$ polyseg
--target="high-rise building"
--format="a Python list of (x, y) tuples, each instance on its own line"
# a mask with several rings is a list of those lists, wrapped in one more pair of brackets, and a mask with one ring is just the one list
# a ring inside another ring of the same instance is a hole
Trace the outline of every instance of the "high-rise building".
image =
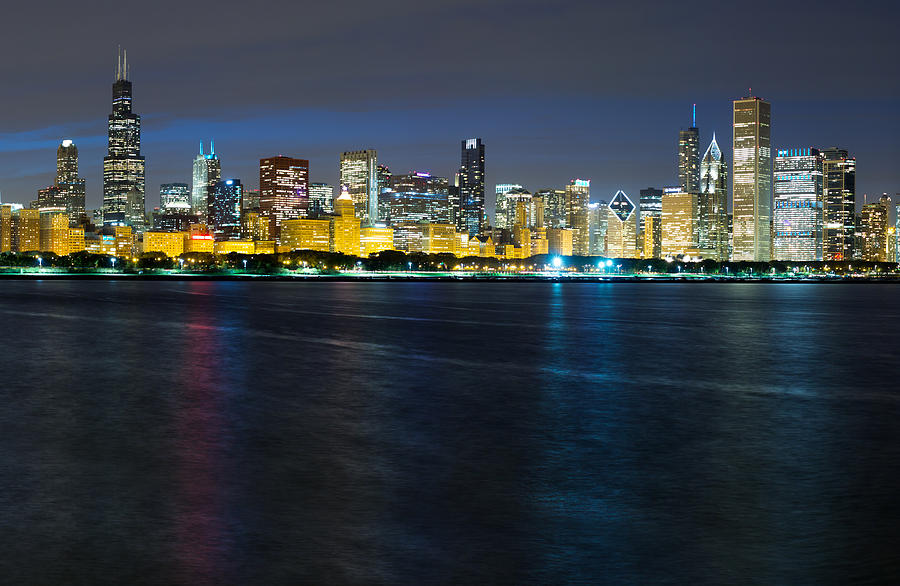
[(0, 204), (0, 253), (13, 251), (13, 207), (9, 204)]
[(228, 179), (217, 182), (211, 192), (208, 203), (207, 222), (215, 231), (215, 236), (219, 239), (240, 239), (243, 189), (239, 179)]
[(124, 59), (120, 56), (117, 68), (116, 79), (112, 87), (112, 112), (108, 119), (108, 155), (104, 157), (103, 172), (103, 221), (105, 225), (133, 226), (136, 231), (142, 231), (145, 221), (145, 160), (141, 153), (141, 117), (132, 111), (132, 83), (128, 80), (129, 72), (127, 61), (127, 52)]
[(700, 248), (717, 261), (728, 261), (728, 244), (729, 236), (728, 232), (727, 205), (728, 190), (727, 177), (727, 164), (713, 133), (712, 140), (700, 163), (701, 173), (699, 207), (700, 232), (698, 236), (698, 243)]
[(160, 185), (160, 196), (161, 208), (166, 211), (172, 211), (180, 213), (189, 213), (192, 207), (191, 202), (191, 189), (189, 185), (185, 183), (166, 183)]
[(606, 238), (608, 226), (608, 217), (609, 209), (606, 201), (588, 203), (588, 221), (590, 240), (589, 251), (589, 255), (594, 256), (606, 256)]
[(660, 217), (662, 208), (662, 199), (663, 191), (660, 189), (649, 187), (640, 191), (639, 203), (640, 217), (640, 228), (641, 232), (645, 232), (645, 218), (653, 216)]
[(637, 241), (638, 225), (635, 205), (622, 190), (618, 190), (608, 205), (609, 211), (607, 215), (607, 256), (615, 258), (635, 258), (639, 256), (639, 252), (637, 248)]
[(895, 194), (895, 198), (898, 203), (895, 204), (895, 220), (894, 243), (895, 256), (894, 261), (900, 263), (900, 193)]
[(860, 228), (859, 239), (861, 247), (860, 256), (861, 260), (873, 262), (887, 262), (888, 256), (888, 244), (889, 212), (891, 205), (891, 198), (885, 193), (879, 201), (863, 205), (860, 215)]
[(309, 198), (308, 215), (312, 216), (325, 213), (332, 213), (333, 209), (333, 199), (334, 187), (325, 183), (309, 183)]
[(543, 201), (544, 213), (544, 221), (547, 226), (552, 228), (565, 226), (567, 219), (565, 200), (565, 190), (549, 189), (542, 189), (534, 193), (533, 197)]
[(461, 141), (460, 188), (460, 208), (458, 224), (458, 229), (468, 232), (471, 237), (481, 233), (485, 227), (485, 146), (480, 138), (474, 138)]
[(354, 204), (356, 216), (365, 224), (374, 223), (378, 220), (378, 195), (379, 191), (377, 151), (372, 149), (342, 152), (340, 162), (340, 180), (341, 186), (346, 188)]
[(522, 186), (515, 184), (499, 184), (497, 188), (497, 201), (495, 209), (495, 217), (494, 228), (512, 230), (516, 224), (520, 208), (525, 207), (525, 217), (521, 224), (522, 228), (532, 225), (531, 219), (533, 214), (532, 205), (533, 198), (531, 193)]
[(305, 217), (308, 207), (308, 183), (309, 165), (308, 160), (297, 159), (281, 155), (260, 160), (260, 215), (269, 219), (269, 236), (276, 239), (280, 236), (279, 230), (283, 220)]
[(211, 192), (215, 186), (221, 179), (221, 163), (214, 149), (214, 142), (210, 141), (210, 153), (204, 154), (202, 141), (200, 145), (200, 153), (194, 158), (192, 174), (191, 203), (193, 213), (197, 215), (202, 223), (206, 223)]
[(342, 194), (334, 201), (335, 215), (332, 219), (332, 232), (331, 247), (333, 252), (338, 252), (350, 255), (360, 255), (361, 231), (360, 220), (355, 216), (356, 203), (352, 198), (346, 188), (342, 188)]
[(756, 261), (767, 262), (771, 260), (772, 205), (771, 104), (757, 97), (749, 97), (733, 101), (733, 194), (732, 199), (733, 221), (733, 261)]
[(678, 169), (679, 185), (682, 192), (699, 193), (700, 189), (700, 149), (699, 131), (696, 125), (696, 106), (694, 106), (692, 124), (689, 129), (679, 131), (678, 152)]
[(85, 178), (79, 177), (78, 156), (78, 148), (71, 139), (64, 139), (57, 150), (57, 173), (55, 185), (64, 201), (67, 215), (72, 223), (78, 223), (86, 219), (85, 200)]
[(774, 162), (773, 188), (774, 192), (774, 222), (773, 255), (775, 260), (792, 261), (819, 261), (823, 259), (823, 159), (818, 150), (813, 148), (778, 149)]
[(840, 261), (853, 259), (854, 254), (855, 228), (855, 196), (856, 190), (855, 181), (856, 159), (850, 156), (846, 150), (834, 147), (821, 150), (823, 158), (824, 194), (824, 227), (823, 236), (824, 260)]
[(665, 188), (662, 200), (661, 233), (661, 256), (694, 255), (698, 253), (698, 239), (699, 193), (687, 192), (678, 187)]
[(588, 206), (590, 202), (590, 180), (572, 179), (565, 188), (566, 200), (567, 225), (573, 229), (573, 254), (586, 256), (590, 254), (590, 238)]

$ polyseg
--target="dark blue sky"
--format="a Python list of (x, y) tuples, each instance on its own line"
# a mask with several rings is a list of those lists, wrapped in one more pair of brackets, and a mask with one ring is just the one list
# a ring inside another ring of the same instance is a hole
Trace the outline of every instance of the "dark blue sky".
[(640, 188), (674, 183), (677, 130), (690, 125), (690, 105), (696, 101), (704, 150), (714, 130), (730, 160), (730, 100), (752, 92), (772, 102), (774, 147), (844, 146), (858, 157), (858, 196), (900, 192), (900, 40), (895, 30), (900, 11), (893, 2), (755, 2), (751, 14), (728, 2), (408, 1), (255, 4), (226, 0), (215, 3), (156, 2), (22, 3), (5, 8), (0, 67), (0, 189), (3, 201), (27, 202), (54, 179), (56, 146), (63, 137), (75, 139), (88, 185), (88, 207), (100, 206), (102, 164), (117, 44), (128, 48), (137, 112), (143, 116), (148, 205), (157, 205), (160, 182), (190, 182), (191, 161), (201, 140), (215, 139), (224, 174), (257, 185), (259, 158), (279, 153), (310, 159), (312, 181), (337, 182), (339, 152), (376, 147), (380, 160), (396, 172), (421, 169), (448, 176), (459, 165), (459, 140), (480, 135), (486, 144), (488, 190), (497, 182), (519, 182), (531, 189), (562, 186), (571, 177), (591, 178), (593, 199), (608, 199), (619, 187), (635, 197)]

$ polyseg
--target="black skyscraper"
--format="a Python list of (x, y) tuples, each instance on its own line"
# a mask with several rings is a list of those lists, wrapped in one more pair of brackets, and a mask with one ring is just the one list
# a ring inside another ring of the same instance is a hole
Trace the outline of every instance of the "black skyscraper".
[(462, 141), (461, 162), (459, 173), (459, 214), (457, 214), (457, 224), (459, 229), (468, 231), (470, 238), (482, 232), (485, 225), (485, 148), (480, 138), (474, 138)]

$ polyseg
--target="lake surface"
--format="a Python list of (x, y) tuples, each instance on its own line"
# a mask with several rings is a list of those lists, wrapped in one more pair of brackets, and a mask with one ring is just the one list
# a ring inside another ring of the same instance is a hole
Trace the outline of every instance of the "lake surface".
[(888, 583), (900, 579), (900, 285), (730, 283), (712, 284), (506, 283), (0, 281), (0, 574), (4, 583), (336, 584), (529, 583)]

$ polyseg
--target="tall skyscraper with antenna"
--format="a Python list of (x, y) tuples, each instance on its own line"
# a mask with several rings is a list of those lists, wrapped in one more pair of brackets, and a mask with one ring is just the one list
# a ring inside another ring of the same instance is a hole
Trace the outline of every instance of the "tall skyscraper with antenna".
[(200, 145), (200, 151), (193, 161), (191, 206), (193, 214), (197, 215), (201, 222), (206, 222), (208, 210), (209, 197), (216, 184), (221, 178), (221, 165), (214, 148), (214, 141), (210, 142), (210, 153), (204, 154), (202, 141)]
[(130, 225), (137, 231), (142, 231), (145, 223), (145, 161), (140, 151), (141, 125), (140, 117), (132, 112), (132, 84), (129, 80), (129, 70), (127, 60), (127, 52), (121, 52), (118, 56), (115, 81), (112, 87), (112, 112), (108, 119), (108, 154), (104, 159), (103, 182), (103, 221), (105, 225)]
[(678, 154), (678, 167), (679, 185), (683, 193), (700, 193), (700, 148), (699, 131), (696, 125), (696, 105), (693, 107), (692, 125), (689, 129), (679, 131)]

